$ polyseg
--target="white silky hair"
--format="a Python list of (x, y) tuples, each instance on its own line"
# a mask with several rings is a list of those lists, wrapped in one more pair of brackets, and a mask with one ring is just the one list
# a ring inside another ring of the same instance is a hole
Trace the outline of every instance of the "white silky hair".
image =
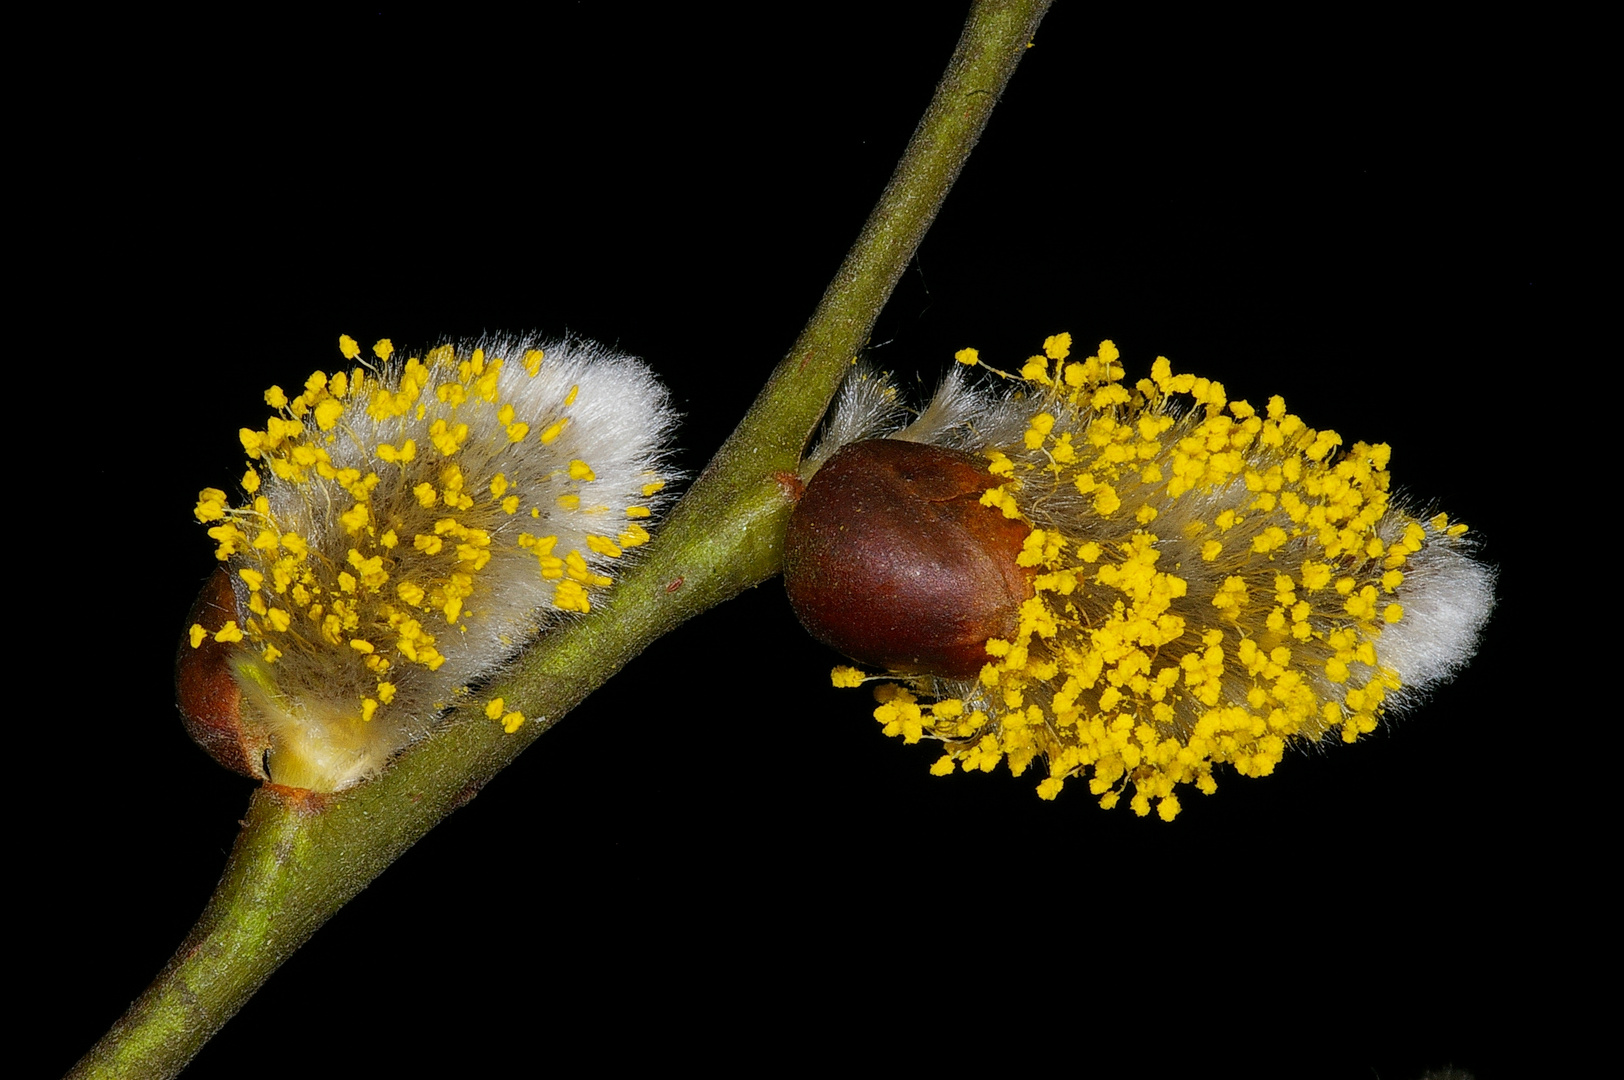
[(959, 365), (947, 371), (927, 405), (909, 421), (910, 409), (889, 374), (860, 362), (840, 385), (811, 452), (802, 460), (801, 477), (805, 482), (842, 446), (867, 439), (890, 438), (975, 452), (986, 446), (996, 444), (1012, 433), (1018, 438), (1028, 420), (1017, 402), (989, 387), (973, 385)]
[(865, 363), (857, 363), (841, 383), (811, 450), (804, 457), (798, 475), (805, 482), (842, 446), (862, 440), (892, 436), (906, 423), (907, 409), (889, 375)]
[[(1404, 616), (1398, 623), (1385, 627), (1376, 645), (1379, 660), (1399, 673), (1402, 685), (1394, 703), (1400, 707), (1415, 703), (1429, 691), (1453, 678), (1476, 653), (1479, 637), (1494, 608), (1496, 569), (1476, 559), (1476, 544), (1466, 538), (1448, 537), (1432, 527), (1427, 515), (1417, 518), (1428, 535), (1421, 550), (1410, 555), (1403, 567), (1405, 578), (1400, 590)], [(1381, 529), (1385, 540), (1398, 540), (1410, 519), (1403, 512), (1388, 511), (1393, 526)]]
[(928, 404), (909, 425), (892, 437), (903, 440), (975, 452), (987, 446), (1001, 444), (1012, 432), (1017, 438), (1024, 430), (1029, 418), (1011, 398), (991, 387), (971, 383), (962, 365), (956, 365), (946, 373)]

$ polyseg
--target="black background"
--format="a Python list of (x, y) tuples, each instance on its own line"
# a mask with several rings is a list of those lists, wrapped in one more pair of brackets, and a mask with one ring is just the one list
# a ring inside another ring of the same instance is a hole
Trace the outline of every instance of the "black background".
[[(483, 1074), (523, 1064), (698, 1062), (746, 1070), (777, 1061), (992, 1051), (1018, 1067), (1122, 1053), (1243, 1064), (1252, 1074), (1408, 1078), (1452, 1060), (1483, 1079), (1522, 1074), (1529, 1054), (1560, 1056), (1581, 1014), (1553, 1022), (1578, 928), (1594, 913), (1564, 805), (1571, 773), (1541, 722), (1564, 646), (1531, 569), (1541, 541), (1513, 434), (1540, 392), (1571, 401), (1552, 327), (1564, 144), (1553, 98), (1507, 72), (1543, 56), (1509, 30), (1352, 22), (1112, 25), (1064, 2), (1052, 13), (873, 337), (876, 361), (931, 385), (963, 346), (1015, 365), (1055, 331), (1118, 342), (1132, 378), (1160, 354), (1256, 403), (1277, 392), (1311, 424), (1392, 446), (1395, 481), (1474, 526), (1502, 571), (1499, 604), (1476, 663), (1430, 702), (1355, 746), (1293, 755), (1266, 781), (1226, 777), (1171, 824), (1098, 809), (1081, 787), (1043, 804), (1029, 775), (928, 776), (935, 751), (880, 736), (866, 693), (830, 689), (831, 655), (800, 632), (775, 580), (694, 621), (650, 649), (334, 918), (205, 1049), (189, 1076)], [(495, 330), (575, 331), (649, 359), (684, 411), (680, 464), (699, 470), (797, 334), (885, 181), (958, 35), (958, 9), (907, 20), (835, 4), (775, 14), (768, 26), (584, 4), (524, 25), (374, 13), (304, 25), (110, 26), (61, 124), (41, 129), (37, 203), (47, 231), (25, 293), (70, 313), (31, 361), (30, 378), (59, 388), (67, 458), (25, 552), (28, 637), (17, 670), (23, 780), (22, 972), (44, 1075), (66, 1069), (156, 973), (207, 899), (251, 789), (189, 744), (172, 709), (172, 645), (213, 558), (190, 512), (197, 490), (241, 475), (237, 428), (263, 422), (262, 389), (336, 366), (338, 334), (415, 346)]]

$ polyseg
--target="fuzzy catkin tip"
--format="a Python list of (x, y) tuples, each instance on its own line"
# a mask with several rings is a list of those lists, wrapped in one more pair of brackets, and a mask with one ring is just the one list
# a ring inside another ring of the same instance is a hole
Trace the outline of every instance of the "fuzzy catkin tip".
[[(1002, 762), (1019, 776), (1040, 756), (1048, 767), (1037, 793), (1050, 800), (1075, 779), (1111, 808), (1128, 792), (1135, 813), (1176, 817), (1182, 784), (1214, 792), (1216, 766), (1226, 763), (1245, 776), (1268, 776), (1291, 746), (1333, 737), (1349, 743), (1374, 730), (1379, 718), (1450, 677), (1470, 659), (1493, 604), (1494, 570), (1476, 559), (1466, 528), (1440, 513), (1418, 514), (1390, 496), (1389, 447), (1357, 443), (1345, 451), (1336, 432), (1311, 429), (1274, 397), (1258, 410), (1210, 380), (1176, 373), (1159, 357), (1146, 378), (1127, 385), (1118, 352), (1109, 340), (1084, 361), (1071, 360), (1071, 335), (1058, 334), (1005, 381), (1008, 390), (972, 389), (951, 378), (916, 423), (920, 439), (972, 451), (986, 463), (981, 507), (1027, 529), (1016, 564), (1030, 575), (1032, 592), (1010, 613), (1014, 630), (985, 641), (985, 662), (974, 680), (913, 668), (906, 682), (879, 685), (875, 715), (888, 735), (946, 744), (932, 772), (991, 771)], [(856, 686), (868, 678), (855, 668), (835, 670), (836, 686)], [(959, 362), (981, 365), (975, 350), (963, 350)], [(829, 492), (808, 505), (841, 505)]]
[[(277, 783), (323, 791), (339, 790), (369, 776), (549, 625), (590, 611), (611, 587), (619, 565), (650, 538), (648, 527), (668, 496), (663, 452), (675, 420), (666, 392), (642, 362), (579, 339), (547, 344), (531, 337), (492, 337), (459, 346), (443, 345), (399, 363), (389, 340), (377, 342), (368, 360), (347, 335), (339, 343), (349, 370), (313, 373), (293, 395), (273, 385), (264, 398), (275, 411), (262, 429), (239, 432), (249, 460), (236, 503), (217, 487), (202, 490), (195, 510), (228, 573), (236, 610), (219, 626), (194, 623), (183, 646), (228, 645), (244, 739), (267, 747), (253, 771)], [(499, 706), (493, 719), (515, 732), (525, 718)]]

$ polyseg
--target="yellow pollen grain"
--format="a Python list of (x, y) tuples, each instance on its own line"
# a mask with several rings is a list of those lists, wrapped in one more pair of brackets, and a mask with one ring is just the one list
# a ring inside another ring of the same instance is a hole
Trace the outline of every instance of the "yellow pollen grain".
[(314, 411), (314, 415), (318, 428), (323, 431), (332, 431), (344, 410), (342, 402), (333, 398), (328, 398), (317, 405)]
[(861, 685), (864, 680), (864, 674), (857, 668), (843, 666), (834, 668), (831, 673), (832, 686), (838, 687), (856, 687)]
[(561, 580), (556, 587), (554, 604), (558, 609), (568, 611), (577, 611), (584, 614), (590, 612), (590, 600), (581, 584), (573, 580)]

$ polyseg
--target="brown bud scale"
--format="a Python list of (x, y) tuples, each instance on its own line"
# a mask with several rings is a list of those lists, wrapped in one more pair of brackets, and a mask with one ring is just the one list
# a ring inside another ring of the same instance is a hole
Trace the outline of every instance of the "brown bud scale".
[(186, 729), (194, 741), (225, 767), (253, 778), (264, 779), (263, 756), (269, 744), (265, 736), (246, 731), (242, 718), (241, 693), (230, 662), (237, 645), (217, 642), (211, 636), (238, 615), (231, 579), (224, 569), (216, 569), (195, 600), (186, 625), (200, 625), (209, 632), (195, 649), (184, 633), (177, 652), (176, 669), (177, 699)]
[(815, 474), (793, 512), (786, 536), (784, 575), (789, 599), (803, 625), (816, 638), (860, 662), (904, 673), (974, 679), (988, 660), (984, 644), (991, 638), (1009, 638), (1018, 631), (1020, 606), (1033, 594), (1030, 571), (1016, 564), (1030, 526), (979, 502), (994, 480), (983, 460), (959, 451), (907, 441), (880, 439), (845, 445)]

